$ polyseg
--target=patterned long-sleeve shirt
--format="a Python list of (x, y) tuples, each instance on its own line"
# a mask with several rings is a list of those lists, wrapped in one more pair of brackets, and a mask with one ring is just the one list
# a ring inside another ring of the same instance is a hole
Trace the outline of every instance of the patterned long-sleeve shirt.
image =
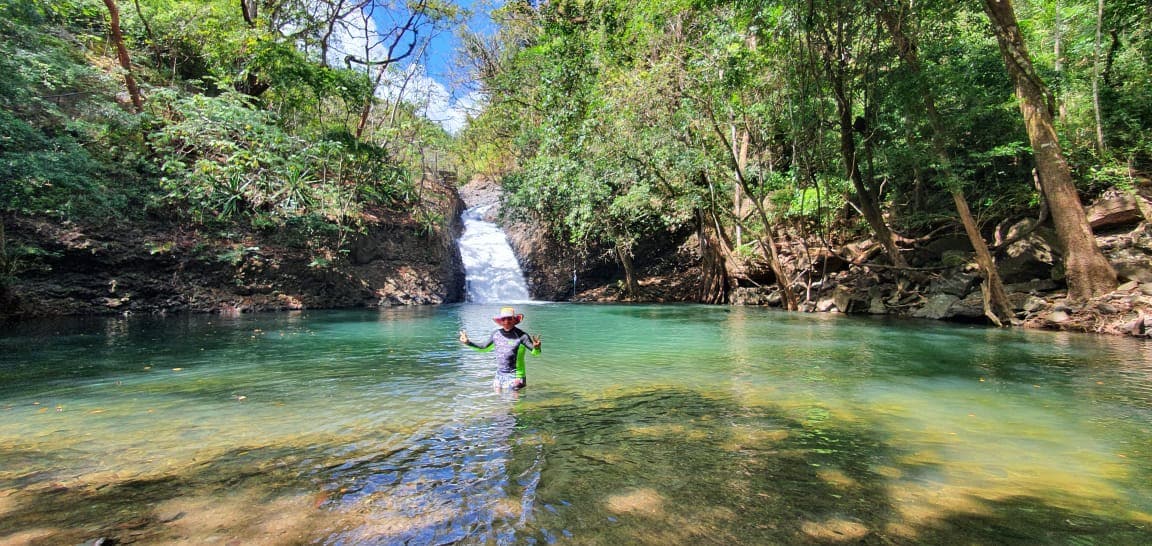
[(515, 327), (507, 331), (502, 328), (495, 329), (491, 334), (488, 341), (485, 345), (479, 345), (469, 340), (466, 344), (481, 352), (495, 351), (495, 357), (498, 373), (515, 373), (517, 378), (523, 379), (526, 377), (524, 361), (524, 352), (530, 352), (534, 355), (540, 355), (540, 349), (534, 348), (531, 337), (527, 333)]

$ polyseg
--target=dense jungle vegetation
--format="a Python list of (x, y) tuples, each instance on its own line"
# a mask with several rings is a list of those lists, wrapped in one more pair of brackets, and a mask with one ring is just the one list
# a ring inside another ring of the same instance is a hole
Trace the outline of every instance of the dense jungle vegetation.
[(1085, 298), (1114, 288), (1116, 277), (1096, 248), (1081, 214), (1081, 201), (1108, 191), (1133, 191), (1152, 167), (1152, 10), (1146, 2), (1042, 0), (951, 2), (896, 2), (831, 0), (738, 2), (687, 0), (668, 2), (603, 0), (508, 4), (496, 12), (499, 34), (466, 37), (466, 54), (491, 98), (487, 110), (462, 132), (472, 168), (509, 173), (504, 182), (511, 204), (577, 245), (609, 244), (626, 270), (638, 243), (685, 226), (695, 226), (713, 254), (711, 301), (723, 300), (725, 263), (759, 261), (772, 268), (782, 289), (798, 274), (783, 264), (776, 246), (796, 238), (834, 243), (861, 236), (877, 239), (890, 265), (904, 266), (899, 247), (907, 238), (965, 226), (996, 298), (995, 269), (985, 243), (998, 221), (1048, 209), (1067, 252), (1065, 263), (1071, 296)]
[[(1152, 6), (1135, 0), (903, 1), (655, 1), (581, 0), (500, 3), (492, 13), (494, 33), (470, 32), (458, 5), (431, 0), (402, 3), (354, 0), (9, 0), (0, 8), (0, 214), (77, 223), (172, 221), (223, 233), (236, 226), (273, 233), (307, 247), (318, 267), (341, 258), (348, 235), (379, 214), (408, 215), (429, 228), (443, 222), (442, 214), (419, 199), (419, 176), (448, 155), (464, 180), (476, 173), (502, 177), (507, 211), (548, 228), (554, 237), (580, 248), (610, 248), (634, 288), (634, 250), (645, 241), (696, 233), (704, 243), (705, 301), (725, 301), (728, 271), (753, 265), (771, 270), (791, 309), (797, 306), (791, 284), (801, 272), (777, 248), (797, 239), (831, 245), (871, 237), (884, 264), (903, 268), (902, 245), (949, 230), (967, 233), (983, 272), (992, 312), (1007, 316), (993, 261), (999, 223), (1027, 216), (1051, 219), (1061, 240), (1070, 295), (1083, 299), (1114, 288), (1117, 279), (1091, 238), (1080, 204), (1105, 192), (1135, 192), (1152, 169)], [(418, 100), (397, 96), (412, 76), (403, 67), (436, 36), (449, 31), (462, 38), (462, 64), (485, 98), (484, 109), (455, 136), (422, 116)], [(36, 264), (38, 248), (8, 245), (0, 232), (0, 281)]]
[[(344, 241), (375, 214), (404, 215), (429, 227), (443, 222), (442, 213), (421, 201), (417, 181), (447, 153), (452, 141), (442, 127), (420, 115), (421, 101), (417, 94), (384, 93), (407, 83), (413, 76), (402, 61), (421, 54), (430, 39), (454, 26), (460, 14), (454, 6), (423, 1), (397, 7), (350, 1), (181, 0), (11, 0), (0, 6), (0, 213), (45, 218), (64, 224), (155, 221), (188, 224), (211, 236), (238, 227), (272, 233), (308, 249), (318, 266), (341, 257)], [(4, 278), (36, 265), (40, 248), (10, 245), (1, 253)], [(373, 12), (386, 9), (396, 26), (373, 25)]]

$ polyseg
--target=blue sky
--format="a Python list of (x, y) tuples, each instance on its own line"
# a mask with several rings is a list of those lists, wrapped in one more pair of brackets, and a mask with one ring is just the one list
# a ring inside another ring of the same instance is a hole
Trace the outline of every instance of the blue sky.
[[(428, 72), (430, 76), (439, 80), (449, 78), (450, 64), (459, 45), (459, 41), (456, 34), (457, 28), (451, 31), (442, 33), (435, 38), (429, 48), (428, 56)], [(493, 6), (494, 0), (480, 1), (463, 0), (451, 2), (454, 4), (472, 12), (465, 23), (469, 29), (475, 32), (490, 33), (494, 30), (492, 22), (488, 15)]]
[[(456, 66), (456, 51), (459, 46), (458, 32), (461, 28), (439, 29), (420, 58), (405, 59), (405, 66), (420, 65), (423, 75), (431, 81), (421, 80), (423, 85), (431, 89), (424, 95), (429, 96), (428, 117), (443, 124), (450, 131), (458, 130), (463, 122), (463, 112), (475, 103), (475, 96), (469, 94), (475, 89), (465, 80), (467, 75)], [(495, 31), (488, 12), (504, 3), (499, 0), (456, 0), (451, 3), (468, 11), (464, 25), (473, 32), (490, 33)], [(377, 27), (383, 31), (397, 27), (407, 16), (407, 12), (391, 11), (376, 12), (375, 19)]]

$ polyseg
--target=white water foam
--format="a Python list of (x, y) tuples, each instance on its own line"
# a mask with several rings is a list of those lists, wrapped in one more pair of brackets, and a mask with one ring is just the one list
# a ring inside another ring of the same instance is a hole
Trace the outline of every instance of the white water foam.
[(484, 220), (484, 215), (495, 205), (484, 205), (467, 209), (462, 216), (464, 227), (463, 233), (458, 242), (465, 270), (467, 299), (475, 303), (510, 303), (531, 301), (522, 271), (504, 232), (495, 224)]

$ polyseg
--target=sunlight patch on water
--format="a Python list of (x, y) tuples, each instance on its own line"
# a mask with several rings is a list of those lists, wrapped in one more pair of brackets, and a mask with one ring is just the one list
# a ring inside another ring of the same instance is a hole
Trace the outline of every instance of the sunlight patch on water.
[(842, 540), (994, 543), (1026, 536), (1067, 544), (1087, 536), (1119, 545), (1152, 535), (1152, 400), (1141, 350), (1115, 348), (1091, 338), (914, 324), (903, 325), (705, 306), (591, 306), (524, 305), (526, 331), (544, 334), (544, 355), (528, 358), (529, 389), (517, 395), (492, 392), (490, 356), (462, 349), (454, 338), (462, 326), (478, 337), (492, 328), (493, 306), (176, 321), (108, 321), (83, 334), (59, 336), (48, 343), (0, 337), (0, 354), (17, 355), (0, 366), (0, 543), (39, 537), (49, 542), (76, 544), (95, 538), (83, 529), (143, 544), (239, 540), (244, 543), (563, 542), (612, 544), (833, 542)]

